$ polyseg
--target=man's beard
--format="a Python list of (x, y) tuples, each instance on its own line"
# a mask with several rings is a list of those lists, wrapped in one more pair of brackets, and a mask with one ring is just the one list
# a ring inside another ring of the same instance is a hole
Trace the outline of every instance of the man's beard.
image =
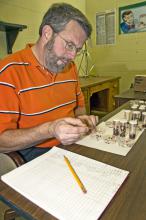
[[(53, 49), (55, 39), (54, 35), (53, 35), (50, 41), (46, 44), (45, 49), (45, 68), (47, 68), (50, 72), (54, 73), (58, 73), (64, 70), (67, 65), (72, 61), (62, 56), (61, 57), (57, 56)], [(61, 61), (61, 64), (58, 64), (58, 61)]]

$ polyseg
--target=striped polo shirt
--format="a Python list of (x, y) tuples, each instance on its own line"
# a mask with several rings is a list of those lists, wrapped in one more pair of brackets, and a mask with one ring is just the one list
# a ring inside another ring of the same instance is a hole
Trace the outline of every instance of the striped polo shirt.
[[(57, 74), (53, 74), (42, 68), (37, 60), (33, 54), (31, 48), (27, 46), (27, 48), (10, 55), (1, 61), (0, 62), (0, 133), (8, 129), (29, 128), (36, 126), (45, 122), (52, 121), (60, 118), (67, 117), (74, 117), (74, 111), (77, 106), (84, 107), (84, 98), (80, 88), (78, 80), (77, 71), (74, 63), (72, 63), (62, 72)], [(42, 147), (50, 147), (59, 144), (59, 141), (55, 139), (51, 139), (37, 146)]]

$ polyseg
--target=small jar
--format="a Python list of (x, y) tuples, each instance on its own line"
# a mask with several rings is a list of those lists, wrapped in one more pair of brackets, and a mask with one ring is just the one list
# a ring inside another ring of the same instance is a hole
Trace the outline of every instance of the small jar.
[(119, 131), (120, 121), (118, 119), (114, 119), (113, 122), (113, 134), (114, 136), (118, 136), (119, 135)]
[(143, 100), (139, 100), (139, 104), (142, 105), (146, 102)]
[(141, 116), (140, 117), (140, 121), (142, 121), (142, 113), (145, 112), (146, 108), (146, 106), (144, 105), (140, 105), (139, 109)]
[(121, 137), (125, 137), (126, 135), (126, 134), (127, 120), (125, 119), (121, 120), (120, 121), (120, 127), (119, 132), (120, 130), (120, 135)]
[(141, 115), (140, 111), (132, 111), (132, 115), (131, 119), (134, 120), (135, 120), (139, 121), (140, 119), (140, 115)]
[(138, 110), (138, 107), (140, 107), (136, 104), (135, 104), (131, 106), (131, 110), (134, 111)]
[(145, 129), (146, 127), (146, 112), (142, 112), (142, 125)]
[(136, 135), (137, 121), (138, 120), (130, 120), (129, 123), (129, 138), (131, 139), (135, 139)]
[(125, 109), (124, 112), (124, 119), (126, 119), (128, 123), (131, 119), (131, 114), (132, 116), (131, 112), (132, 114), (131, 110), (127, 109)]
[(138, 105), (139, 104), (137, 100), (131, 100), (129, 101), (130, 107), (131, 107), (135, 105)]

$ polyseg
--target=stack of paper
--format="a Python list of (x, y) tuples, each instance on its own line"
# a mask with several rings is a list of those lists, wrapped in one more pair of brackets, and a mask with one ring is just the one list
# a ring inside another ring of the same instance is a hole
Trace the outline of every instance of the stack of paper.
[[(102, 213), (114, 196), (126, 178), (128, 176), (129, 172), (85, 157), (59, 148), (53, 147), (49, 152), (33, 160), (14, 170), (9, 173), (2, 176), (2, 180), (34, 203), (48, 212), (54, 216), (61, 220), (94, 220), (99, 218)], [(87, 193), (83, 193), (69, 169), (67, 165), (64, 160), (64, 154), (69, 160), (85, 187), (86, 187)]]

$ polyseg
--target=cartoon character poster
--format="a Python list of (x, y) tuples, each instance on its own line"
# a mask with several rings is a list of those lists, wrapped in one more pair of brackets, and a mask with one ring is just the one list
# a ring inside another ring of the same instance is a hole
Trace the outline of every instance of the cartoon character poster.
[(135, 4), (119, 8), (119, 33), (122, 34), (133, 33), (146, 31), (146, 2), (143, 2)]

